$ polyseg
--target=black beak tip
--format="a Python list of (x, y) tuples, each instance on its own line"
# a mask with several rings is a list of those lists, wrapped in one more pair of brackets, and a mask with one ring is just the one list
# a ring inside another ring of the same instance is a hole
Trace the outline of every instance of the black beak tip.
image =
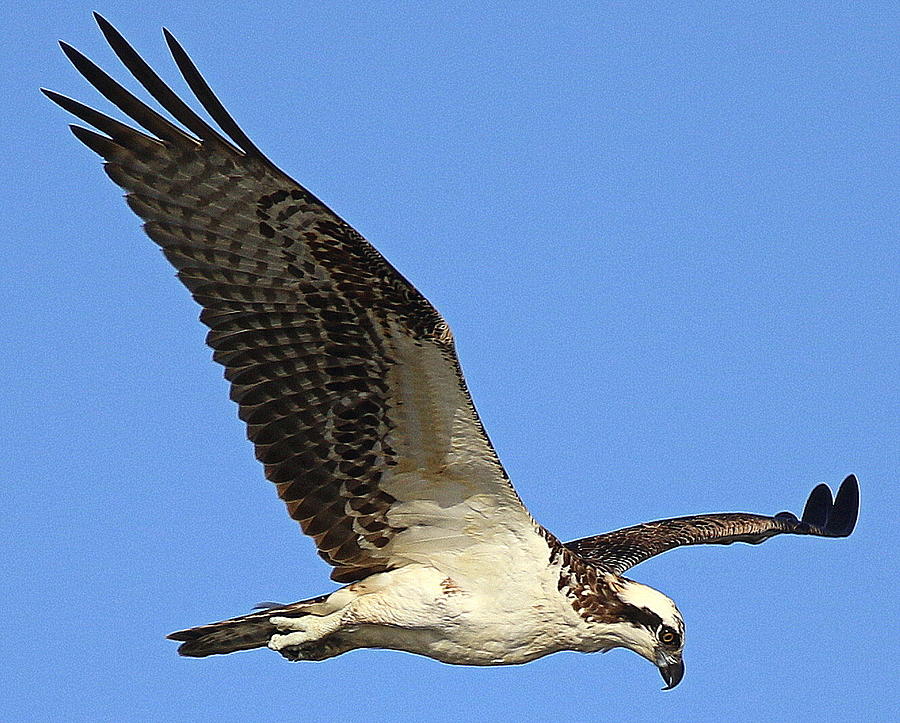
[(685, 670), (684, 662), (680, 660), (676, 662), (658, 667), (660, 673), (667, 686), (661, 690), (671, 690), (679, 684), (683, 678)]

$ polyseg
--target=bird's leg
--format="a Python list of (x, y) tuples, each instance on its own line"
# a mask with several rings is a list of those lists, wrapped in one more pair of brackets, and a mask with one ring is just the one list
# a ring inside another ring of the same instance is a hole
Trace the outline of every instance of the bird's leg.
[(267, 646), (290, 660), (320, 660), (344, 652), (344, 646), (336, 645), (329, 645), (326, 639), (342, 627), (342, 610), (324, 616), (308, 615), (300, 617), (272, 617), (270, 621), (280, 633), (271, 637)]

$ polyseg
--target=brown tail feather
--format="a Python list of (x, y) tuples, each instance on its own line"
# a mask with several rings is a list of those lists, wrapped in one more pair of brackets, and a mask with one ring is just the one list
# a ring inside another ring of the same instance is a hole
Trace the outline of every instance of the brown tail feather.
[(178, 648), (178, 653), (183, 656), (194, 657), (202, 657), (264, 647), (277, 629), (268, 621), (273, 616), (295, 617), (310, 614), (310, 606), (324, 601), (330, 596), (326, 594), (321, 596), (205, 625), (174, 632), (166, 637), (171, 640), (184, 641)]

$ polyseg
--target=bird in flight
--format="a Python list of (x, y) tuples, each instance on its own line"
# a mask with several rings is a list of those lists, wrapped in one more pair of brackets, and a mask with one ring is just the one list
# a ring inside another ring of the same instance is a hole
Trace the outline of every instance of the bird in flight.
[(94, 129), (71, 125), (74, 136), (103, 158), (106, 174), (127, 192), (125, 198), (200, 306), (214, 360), (221, 364), (267, 478), (343, 587), (318, 597), (172, 633), (182, 655), (200, 657), (268, 646), (290, 660), (323, 660), (357, 648), (404, 650), (456, 665), (517, 665), (564, 649), (591, 653), (625, 646), (656, 665), (669, 689), (682, 681), (685, 626), (676, 604), (661, 592), (623, 576), (627, 570), (650, 557), (683, 545), (757, 543), (782, 533), (842, 538), (853, 532), (860, 497), (856, 477), (847, 476), (834, 499), (824, 483), (812, 490), (800, 520), (788, 511), (771, 516), (742, 513), (705, 514), (656, 521), (566, 543), (538, 524), (519, 499), (476, 413), (455, 354), (453, 336), (440, 314), (376, 249), (317, 198), (273, 164), (235, 123), (174, 37), (164, 30), (165, 40), (184, 79), (219, 131), (176, 95), (109, 22), (95, 14), (102, 33), (123, 64), (172, 119), (152, 109), (70, 45), (60, 43), (64, 53), (88, 82), (144, 130), (138, 130), (59, 93), (43, 90), (50, 99)]

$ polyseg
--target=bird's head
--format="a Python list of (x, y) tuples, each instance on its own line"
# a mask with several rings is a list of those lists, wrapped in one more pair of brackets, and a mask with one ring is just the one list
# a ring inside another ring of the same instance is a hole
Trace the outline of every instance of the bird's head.
[(621, 646), (630, 649), (656, 665), (666, 684), (665, 690), (675, 687), (681, 680), (684, 674), (682, 655), (684, 644), (684, 624), (682, 616), (675, 604), (669, 597), (650, 587), (621, 577), (620, 584), (616, 586), (615, 593), (621, 605), (617, 611), (618, 616), (617, 633)]

